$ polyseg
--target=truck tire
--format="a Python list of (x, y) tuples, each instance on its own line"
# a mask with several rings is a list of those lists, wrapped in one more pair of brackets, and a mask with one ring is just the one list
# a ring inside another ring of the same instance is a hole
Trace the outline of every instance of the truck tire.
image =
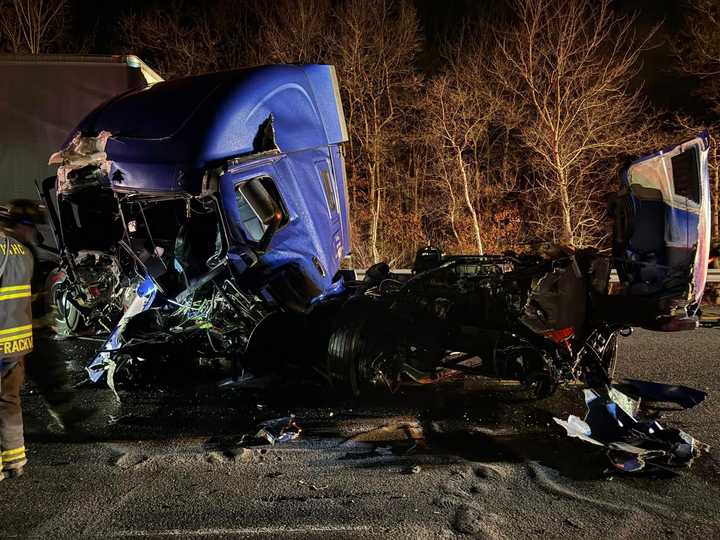
[(49, 287), (49, 299), (55, 311), (55, 318), (56, 334), (63, 336), (74, 335), (81, 331), (85, 328), (84, 316), (68, 299), (69, 292), (63, 286), (64, 278), (53, 282)]
[[(383, 305), (370, 300), (359, 299), (348, 303), (341, 313), (339, 319), (328, 340), (327, 368), (332, 386), (338, 391), (355, 397), (377, 393), (383, 389), (388, 391), (388, 385), (373, 379), (373, 367), (378, 359), (394, 352), (394, 348), (387, 317), (384, 316)], [(387, 373), (390, 378), (396, 377), (391, 373)]]

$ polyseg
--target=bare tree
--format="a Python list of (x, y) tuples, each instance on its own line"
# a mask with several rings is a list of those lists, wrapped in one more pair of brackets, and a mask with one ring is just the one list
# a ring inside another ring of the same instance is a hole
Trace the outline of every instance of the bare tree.
[[(420, 82), (413, 64), (419, 48), (419, 31), (416, 13), (407, 0), (348, 0), (338, 3), (327, 0), (310, 0), (302, 2), (280, 0), (269, 5), (258, 2), (250, 7), (257, 24), (247, 57), (252, 64), (307, 62), (331, 63), (337, 67), (350, 138), (347, 155), (350, 189), (353, 201), (353, 250), (357, 263), (364, 265), (386, 258), (392, 261), (406, 260), (413, 241), (407, 242), (414, 233), (416, 239), (419, 222), (407, 211), (408, 199), (416, 195), (419, 183), (409, 176), (418, 166), (411, 158), (412, 150), (408, 140), (410, 117), (406, 116), (412, 108)], [(408, 191), (408, 183), (415, 187)]]
[(14, 53), (27, 52), (31, 54), (38, 54), (44, 52), (60, 39), (63, 30), (65, 10), (67, 5), (67, 0), (15, 0), (5, 3), (0, 10), (0, 29), (2, 29), (3, 37)]
[(220, 42), (220, 37), (213, 27), (212, 20), (207, 12), (196, 5), (190, 10), (182, 0), (176, 0), (164, 8), (154, 8), (140, 15), (133, 13), (123, 16), (119, 22), (120, 30), (124, 37), (127, 51), (145, 57), (166, 79), (218, 70), (220, 57), (217, 47)]
[(404, 0), (350, 0), (340, 5), (335, 16), (335, 31), (332, 44), (333, 56), (337, 65), (342, 83), (341, 87), (351, 139), (349, 161), (354, 178), (353, 189), (365, 196), (369, 211), (369, 221), (366, 228), (367, 235), (358, 239), (366, 242), (368, 257), (373, 263), (382, 260), (381, 222), (384, 216), (384, 209), (392, 190), (391, 177), (398, 181), (398, 170), (392, 161), (398, 156), (395, 152), (405, 133), (404, 124), (412, 120), (403, 114), (408, 111), (420, 83), (414, 64), (420, 43), (417, 15), (410, 3)]
[[(696, 0), (685, 4), (687, 14), (683, 31), (678, 39), (673, 43), (679, 71), (702, 78), (702, 99), (714, 108), (715, 113), (720, 113), (720, 3), (716, 0)], [(714, 202), (714, 211), (712, 215), (712, 243), (714, 247), (720, 246), (720, 169), (718, 161), (718, 141), (711, 133), (711, 148), (709, 162), (712, 178), (712, 198)], [(720, 127), (720, 122), (714, 121), (710, 127), (716, 132)], [(680, 124), (686, 127), (688, 122), (684, 121)]]
[(9, 51), (15, 54), (22, 52), (22, 34), (20, 24), (13, 1), (4, 1), (0, 3), (0, 50)]
[(250, 46), (252, 63), (262, 64), (267, 63), (314, 63), (328, 61), (327, 47), (333, 32), (333, 12), (330, 0), (307, 0), (300, 2), (293, 0), (278, 0), (270, 4), (258, 3), (253, 10), (257, 18), (257, 35)]
[(456, 213), (460, 204), (471, 221), (475, 246), (481, 256), (484, 252), (481, 218), (477, 205), (482, 198), (481, 193), (488, 185), (488, 179), (484, 176), (482, 168), (482, 154), (488, 143), (487, 131), (494, 114), (491, 101), (477, 89), (482, 87), (482, 81), (476, 79), (477, 86), (471, 87), (462, 84), (461, 74), (454, 72), (451, 76), (445, 75), (438, 78), (431, 83), (428, 90), (428, 133), (433, 135), (437, 142), (438, 160), (450, 199), (449, 218), (453, 233), (459, 241)]
[(633, 31), (633, 19), (617, 18), (611, 10), (609, 0), (516, 0), (517, 24), (507, 32), (499, 35), (498, 53), (492, 65), (494, 80), (505, 99), (505, 123), (514, 127), (528, 151), (528, 164), (533, 173), (529, 176), (532, 199), (535, 203), (535, 224), (545, 236), (572, 245), (595, 244), (601, 240), (597, 237), (600, 197), (607, 188), (610, 174), (606, 161), (619, 153), (631, 152), (638, 141), (637, 126), (643, 105), (639, 91), (631, 92), (628, 85), (636, 71), (640, 53), (648, 38), (638, 42)]
[[(720, 3), (715, 0), (695, 0), (691, 2), (685, 2), (685, 7), (688, 14), (680, 38), (675, 40), (673, 44), (679, 70), (685, 73), (701, 77), (713, 86), (716, 91), (720, 82)], [(720, 98), (716, 92), (707, 97), (720, 106)]]
[(433, 151), (434, 175), (443, 185), (436, 195), (437, 207), (446, 213), (448, 224), (456, 243), (455, 249), (466, 252), (473, 251), (483, 254), (486, 250), (509, 249), (517, 242), (519, 220), (512, 220), (518, 207), (507, 197), (518, 188), (519, 165), (511, 147), (509, 130), (495, 121), (502, 103), (494, 93), (486, 73), (487, 48), (470, 46), (452, 49), (461, 52), (455, 58), (449, 58), (446, 72), (428, 83), (425, 104), (426, 123), (424, 127), (428, 145)]

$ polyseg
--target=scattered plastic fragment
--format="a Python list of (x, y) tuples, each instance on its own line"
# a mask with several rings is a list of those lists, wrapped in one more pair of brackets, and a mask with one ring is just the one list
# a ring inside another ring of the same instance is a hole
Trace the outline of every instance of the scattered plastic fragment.
[(263, 388), (267, 386), (268, 382), (268, 378), (262, 377), (257, 377), (249, 371), (243, 371), (239, 376), (225, 379), (217, 383), (219, 388), (224, 389), (253, 388)]
[(589, 425), (581, 419), (573, 415), (569, 415), (567, 422), (557, 418), (554, 418), (555, 422), (565, 428), (569, 437), (575, 437), (589, 443), (604, 446), (604, 444), (590, 437), (591, 433), (591, 429)]
[[(700, 454), (709, 452), (709, 446), (676, 428), (663, 428), (656, 420), (637, 420), (641, 400), (634, 400), (614, 386), (604, 393), (590, 389), (583, 390), (588, 411), (584, 420), (572, 415), (565, 421), (554, 417), (555, 422), (565, 428), (568, 436), (575, 437), (592, 444), (606, 447), (608, 456), (614, 467), (625, 472), (639, 472), (649, 466), (689, 467)], [(640, 381), (630, 381), (638, 391), (640, 399), (644, 397), (652, 401), (669, 401), (692, 406), (705, 398), (703, 392), (685, 387), (665, 385)]]
[(264, 439), (272, 445), (285, 442), (296, 439), (299, 437), (302, 430), (295, 421), (295, 415), (288, 416), (261, 422), (259, 431), (255, 434), (257, 439)]

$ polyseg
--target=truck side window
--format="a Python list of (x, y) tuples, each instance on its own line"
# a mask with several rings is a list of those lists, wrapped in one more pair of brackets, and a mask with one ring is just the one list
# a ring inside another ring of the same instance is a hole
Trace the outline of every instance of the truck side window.
[(323, 167), (320, 171), (323, 187), (330, 211), (334, 213), (338, 213), (337, 203), (336, 199), (335, 192), (329, 169)]
[(681, 153), (671, 158), (673, 177), (674, 190), (676, 194), (680, 195), (696, 203), (700, 204), (700, 179), (698, 169), (698, 155), (697, 148), (692, 148)]
[(256, 178), (240, 183), (236, 188), (236, 199), (240, 213), (241, 223), (250, 241), (259, 243), (277, 211), (281, 212), (283, 217), (280, 223), (281, 228), (288, 220), (286, 211), (279, 193), (271, 178), (265, 176)]

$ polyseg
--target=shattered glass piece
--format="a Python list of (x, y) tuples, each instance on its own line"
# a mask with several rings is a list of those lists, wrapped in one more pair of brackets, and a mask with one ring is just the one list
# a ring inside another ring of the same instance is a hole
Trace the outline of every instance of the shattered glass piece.
[(249, 383), (254, 381), (258, 378), (248, 371), (244, 371), (240, 376), (225, 379), (217, 383), (217, 387), (225, 389), (232, 388), (245, 387)]
[(300, 434), (300, 432), (294, 431), (288, 431), (279, 436), (276, 440), (276, 442), (280, 443), (289, 441), (298, 438)]

